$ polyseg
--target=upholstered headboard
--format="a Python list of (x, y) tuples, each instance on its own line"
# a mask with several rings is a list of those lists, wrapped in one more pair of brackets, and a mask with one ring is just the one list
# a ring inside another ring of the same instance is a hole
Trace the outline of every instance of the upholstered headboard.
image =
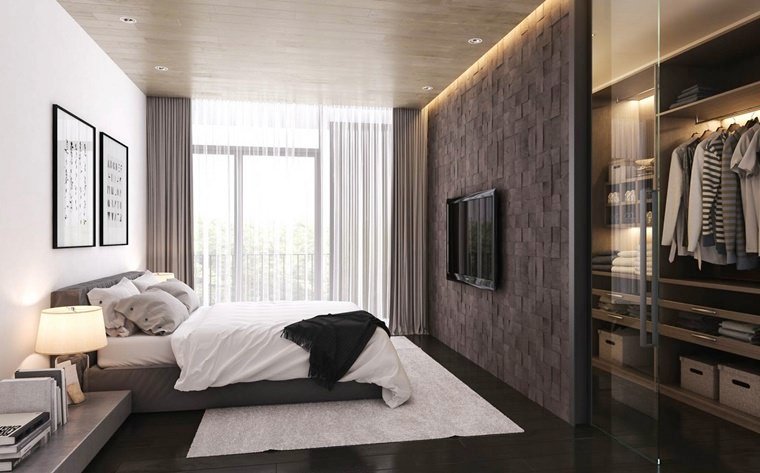
[(90, 305), (87, 294), (91, 290), (95, 288), (105, 288), (113, 286), (119, 282), (122, 278), (135, 279), (144, 273), (141, 271), (132, 271), (102, 278), (73, 285), (56, 290), (51, 293), (51, 307), (57, 307), (81, 305)]

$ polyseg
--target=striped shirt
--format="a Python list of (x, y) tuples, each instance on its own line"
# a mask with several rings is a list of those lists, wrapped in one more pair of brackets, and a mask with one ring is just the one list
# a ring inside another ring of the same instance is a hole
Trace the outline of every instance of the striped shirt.
[(705, 150), (705, 157), (703, 173), (701, 177), (702, 203), (702, 245), (706, 247), (716, 246), (720, 243), (725, 251), (725, 239), (723, 207), (720, 197), (722, 174), (721, 162), (723, 157), (724, 144), (728, 135), (723, 132), (710, 141)]

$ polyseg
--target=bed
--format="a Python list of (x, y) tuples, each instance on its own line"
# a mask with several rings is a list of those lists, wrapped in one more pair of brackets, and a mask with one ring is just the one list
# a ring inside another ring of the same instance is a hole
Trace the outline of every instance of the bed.
[[(248, 342), (247, 326), (243, 322), (252, 309), (262, 314), (261, 307), (241, 303), (200, 308), (172, 334), (167, 336), (137, 335), (122, 338), (110, 337), (108, 346), (91, 355), (91, 365), (85, 373), (83, 384), (86, 391), (132, 390), (133, 412), (158, 412), (255, 405), (383, 398), (392, 408), (402, 403), (410, 396), (408, 381), (399, 360), (398, 369), (389, 374), (387, 367), (383, 376), (368, 377), (359, 365), (364, 352), (346, 376), (331, 391), (300, 375), (308, 372), (308, 353), (299, 347), (277, 336), (258, 344)], [(51, 306), (88, 305), (87, 292), (96, 287), (110, 287), (125, 277), (131, 280), (139, 277), (142, 272), (130, 272), (78, 284), (55, 291), (51, 294)], [(268, 308), (263, 312), (269, 317), (281, 317), (276, 311), (289, 310), (290, 314), (281, 323), (309, 317), (311, 312), (302, 317), (293, 313), (293, 306)], [(384, 339), (378, 338), (378, 344), (367, 343), (366, 357), (378, 356), (379, 350), (389, 350), (383, 345), (390, 342), (383, 331)], [(268, 366), (265, 359), (273, 352), (260, 350), (262, 344), (274, 346), (273, 362)], [(220, 325), (240, 327), (214, 336), (220, 329)], [(250, 345), (237, 349), (232, 348), (231, 337), (239, 339), (237, 343)], [(312, 310), (316, 316), (323, 307), (315, 306)], [(385, 366), (391, 363), (386, 352)], [(289, 358), (282, 358), (281, 352), (287, 352)], [(376, 383), (368, 382), (370, 378), (380, 380)], [(373, 356), (371, 347), (378, 347)], [(180, 363), (174, 353), (180, 353)]]

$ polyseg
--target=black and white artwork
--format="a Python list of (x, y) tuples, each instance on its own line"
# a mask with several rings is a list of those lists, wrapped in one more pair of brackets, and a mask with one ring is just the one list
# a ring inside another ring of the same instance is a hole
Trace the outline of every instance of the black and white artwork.
[(105, 133), (100, 132), (100, 183), (101, 189), (100, 212), (100, 246), (128, 245), (128, 147)]
[(71, 248), (95, 246), (95, 165), (95, 148), (96, 132), (94, 127), (58, 105), (53, 105), (53, 248)]

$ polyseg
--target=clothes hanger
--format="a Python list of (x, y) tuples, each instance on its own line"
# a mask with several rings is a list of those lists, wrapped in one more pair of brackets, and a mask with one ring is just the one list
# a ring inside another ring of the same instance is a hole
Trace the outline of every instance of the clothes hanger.
[(713, 133), (713, 131), (708, 128), (706, 128), (702, 135), (699, 137), (700, 141), (703, 140), (709, 135)]
[(737, 130), (740, 126), (736, 121), (735, 117), (733, 117), (732, 120), (732, 124), (728, 127), (727, 131), (730, 133), (732, 133)]

